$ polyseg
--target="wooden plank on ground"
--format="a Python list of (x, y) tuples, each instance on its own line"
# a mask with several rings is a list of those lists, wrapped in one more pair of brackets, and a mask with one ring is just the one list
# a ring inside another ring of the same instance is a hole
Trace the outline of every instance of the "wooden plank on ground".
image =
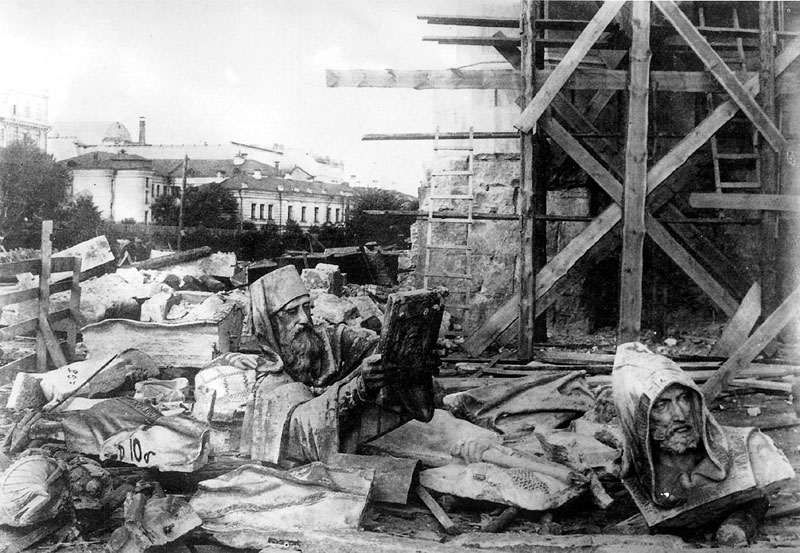
[(417, 494), (448, 535), (456, 535), (461, 532), (431, 495), (425, 487), (418, 485), (415, 489)]
[(732, 193), (719, 194), (713, 193), (692, 193), (689, 197), (689, 202), (692, 207), (702, 209), (756, 210), (767, 211), (800, 212), (800, 196), (772, 194), (754, 194)]
[(39, 326), (37, 330), (37, 343), (40, 335), (43, 338), (48, 352), (56, 368), (59, 368), (66, 365), (67, 361), (60, 344), (53, 331), (47, 318), (39, 321)]
[(673, 0), (654, 0), (655, 5), (659, 8), (705, 65), (708, 70), (713, 74), (728, 93), (731, 98), (776, 151), (781, 151), (786, 145), (786, 140), (772, 121), (721, 58), (694, 26)]
[(633, 2), (632, 7), (632, 23), (633, 33), (630, 54), (630, 78), (625, 165), (623, 225), (620, 286), (618, 339), (623, 343), (638, 340), (641, 329), (643, 261), (643, 251), (646, 232), (645, 221), (647, 186), (647, 150), (650, 51), (649, 42), (650, 2)]
[(569, 78), (622, 6), (622, 2), (605, 2), (584, 29), (533, 99), (526, 107), (515, 126), (525, 132), (531, 131), (540, 117), (558, 92)]
[(702, 390), (707, 401), (712, 401), (723, 389), (726, 383), (747, 367), (750, 363), (783, 329), (789, 323), (800, 313), (800, 288), (796, 288), (781, 304), (736, 351), (720, 368), (714, 376), (706, 382)]
[(727, 357), (731, 356), (739, 345), (744, 343), (761, 315), (761, 286), (756, 282), (751, 287), (736, 312), (725, 327), (720, 337), (715, 344), (710, 354), (714, 356)]
[(81, 280), (83, 259), (77, 256), (74, 261), (73, 270), (73, 275), (70, 284), (70, 309), (72, 313), (71, 319), (71, 323), (67, 332), (66, 351), (70, 360), (74, 360), (77, 337), (80, 322), (82, 318), (80, 309), (81, 295), (81, 288), (80, 284)]

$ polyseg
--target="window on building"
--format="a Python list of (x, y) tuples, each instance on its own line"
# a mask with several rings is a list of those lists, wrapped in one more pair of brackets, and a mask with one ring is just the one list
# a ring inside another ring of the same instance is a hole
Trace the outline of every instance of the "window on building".
[(301, 209), (301, 222), (306, 222), (306, 214), (307, 210), (306, 206), (302, 206)]
[(149, 211), (145, 211), (144, 214), (144, 223), (147, 224), (148, 224), (149, 216)]
[(287, 220), (293, 220), (293, 206), (288, 206), (287, 209)]
[(315, 207), (314, 210), (314, 223), (319, 223), (319, 207)]
[(259, 209), (259, 219), (263, 220), (264, 218), (264, 214), (265, 204), (260, 204)]
[(149, 204), (149, 200), (150, 192), (149, 188), (145, 188), (145, 202), (144, 202), (146, 205)]
[(326, 211), (326, 222), (331, 222), (331, 216), (332, 210), (331, 208), (327, 208)]
[(340, 222), (340, 209), (337, 208), (335, 211), (335, 222), (338, 223)]
[(159, 184), (160, 185), (156, 185), (156, 197), (160, 197), (161, 195), (161, 185)]
[(273, 214), (273, 204), (269, 204), (268, 207), (268, 218), (269, 220), (273, 220), (274, 219)]
[(251, 220), (256, 218), (256, 214), (257, 204), (253, 203), (252, 202), (250, 206), (251, 210), (250, 220), (251, 218)]

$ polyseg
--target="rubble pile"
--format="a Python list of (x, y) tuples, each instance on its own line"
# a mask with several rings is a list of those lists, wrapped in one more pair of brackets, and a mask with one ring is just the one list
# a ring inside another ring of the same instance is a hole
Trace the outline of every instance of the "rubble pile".
[[(382, 536), (390, 535), (397, 550), (469, 545), (460, 532), (499, 532), (510, 525), (529, 534), (523, 541), (498, 542), (497, 549), (526, 546), (574, 547), (569, 538), (556, 545), (547, 535), (567, 533), (569, 515), (584, 521), (572, 533), (626, 533), (636, 526), (637, 512), (620, 481), (623, 439), (611, 397), (609, 355), (541, 351), (537, 360), (525, 365), (470, 361), (441, 363), (434, 380), (438, 406), (428, 424), (413, 420), (359, 448), (358, 455), (346, 454), (285, 470), (251, 460), (241, 437), (250, 434), (245, 412), (260, 378), (258, 370), (243, 371), (214, 361), (253, 344), (249, 289), (232, 281), (236, 260), (221, 254), (175, 269), (167, 264), (157, 269), (126, 267), (82, 282), (81, 311), (84, 318), (82, 358), (43, 374), (19, 372), (0, 392), (7, 423), (0, 431), (0, 552), (7, 543), (19, 550), (44, 539), (108, 552), (181, 551), (211, 543), (246, 549), (282, 548), (323, 551), (330, 542), (343, 551), (384, 544)], [(392, 286), (347, 284), (337, 265), (320, 263), (300, 275), (311, 295), (315, 320), (364, 328), (380, 335)], [(637, 547), (680, 547), (673, 537), (617, 536)], [(21, 314), (5, 307), (4, 321)], [(492, 546), (476, 533), (474, 539), (490, 551)], [(440, 341), (439, 356), (451, 353)]]

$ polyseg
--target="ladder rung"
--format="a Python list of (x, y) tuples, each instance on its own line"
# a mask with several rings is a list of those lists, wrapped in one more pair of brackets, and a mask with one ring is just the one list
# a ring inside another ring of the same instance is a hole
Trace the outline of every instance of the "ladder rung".
[(449, 176), (469, 176), (474, 175), (474, 171), (465, 170), (461, 171), (460, 170), (456, 171), (443, 171), (430, 173), (432, 177)]
[(760, 182), (744, 181), (729, 181), (725, 182), (720, 182), (719, 185), (720, 188), (760, 188), (761, 186)]
[(428, 198), (432, 200), (436, 199), (439, 200), (443, 199), (466, 200), (474, 200), (474, 195), (465, 195), (453, 194), (451, 195), (432, 195)]
[(427, 221), (437, 223), (448, 223), (465, 224), (472, 225), (476, 221), (466, 218), (429, 218)]
[(759, 159), (759, 155), (755, 153), (717, 153), (716, 158), (723, 160), (748, 160)]
[(427, 247), (428, 249), (443, 250), (462, 250), (466, 251), (471, 250), (471, 246), (459, 245), (432, 245)]
[(422, 275), (426, 277), (431, 277), (448, 278), (455, 279), (472, 280), (472, 277), (470, 275), (462, 274), (437, 273), (430, 273), (426, 272)]

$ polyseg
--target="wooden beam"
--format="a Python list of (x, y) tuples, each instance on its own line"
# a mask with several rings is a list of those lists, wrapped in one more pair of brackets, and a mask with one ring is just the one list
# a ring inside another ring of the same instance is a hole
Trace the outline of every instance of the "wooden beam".
[(478, 70), (446, 69), (442, 70), (395, 70), (391, 69), (377, 70), (335, 70), (327, 69), (326, 74), (326, 86), (331, 88), (342, 87), (407, 88), (419, 90), (442, 89), (498, 89), (521, 90), (522, 86), (520, 72), (512, 69)]
[[(473, 70), (461, 69), (417, 70), (386, 69), (382, 70), (354, 69), (341, 70), (333, 69), (326, 70), (326, 86), (334, 88), (352, 87), (357, 88), (409, 88), (419, 90), (452, 89), (488, 89), (521, 90), (521, 75), (518, 70), (520, 55), (519, 48), (515, 46), (495, 46), (496, 50), (507, 59), (514, 69)], [(613, 95), (614, 92), (627, 89), (629, 78), (629, 71), (623, 70), (578, 67), (564, 84), (561, 90), (595, 90), (603, 92), (602, 96)], [(722, 93), (724, 89), (709, 72), (651, 71), (650, 76), (652, 86), (663, 92)], [(788, 72), (777, 82), (777, 94), (788, 94), (796, 91), (800, 77), (796, 71)], [(554, 71), (548, 69), (538, 71), (536, 77), (536, 87), (540, 89)], [(744, 82), (757, 77), (757, 72), (736, 72), (737, 78)]]
[(729, 316), (733, 316), (738, 308), (739, 302), (701, 265), (697, 261), (680, 243), (675, 240), (662, 224), (657, 221), (651, 214), (647, 213), (645, 217), (647, 234), (703, 291), (712, 301), (718, 307)]
[(689, 197), (689, 202), (692, 207), (702, 209), (756, 210), (763, 211), (800, 212), (800, 196), (772, 194), (739, 194), (727, 193), (723, 194), (709, 193), (692, 193)]
[[(782, 250), (780, 231), (780, 215), (772, 210), (766, 210), (761, 213), (762, 221), (760, 240), (760, 280), (764, 312), (771, 312), (779, 305), (783, 279), (782, 261), (779, 254)], [(775, 24), (774, 19), (774, 6), (772, 2), (758, 2), (759, 22), (759, 73), (760, 93), (758, 97), (760, 106), (769, 120), (775, 122), (777, 113), (775, 92), (776, 88), (774, 45)], [(765, 195), (780, 194), (778, 154), (762, 142), (758, 146), (760, 160), (759, 167), (760, 192)], [(800, 198), (795, 197), (795, 204), (800, 203)]]
[(47, 357), (48, 345), (45, 336), (41, 331), (43, 324), (48, 324), (47, 319), (49, 312), (49, 282), (51, 271), (52, 239), (53, 224), (52, 220), (42, 221), (41, 242), (41, 255), (39, 275), (39, 287), (38, 320), (36, 328), (36, 344), (37, 366), (38, 372), (44, 372), (47, 367)]
[(75, 350), (81, 317), (80, 303), (81, 299), (81, 287), (80, 285), (83, 259), (80, 257), (74, 258), (73, 276), (70, 282), (70, 309), (72, 312), (72, 320), (69, 328), (67, 332), (67, 338), (66, 345), (67, 355), (71, 361), (74, 361), (75, 355)]
[[(399, 133), (395, 134), (367, 134), (362, 137), (362, 141), (397, 140), (435, 140), (437, 135), (433, 133)], [(493, 132), (474, 132), (472, 138), (477, 139), (515, 139), (519, 137), (520, 133), (516, 131), (497, 131)], [(467, 132), (452, 132), (450, 133), (440, 133), (437, 137), (441, 140), (468, 140), (471, 135)]]
[(493, 27), (512, 28), (519, 29), (520, 23), (517, 18), (505, 17), (471, 16), (451, 15), (418, 15), (417, 19), (426, 21), (429, 24), (461, 26)]
[[(505, 45), (495, 45), (494, 48), (503, 58), (507, 60), (512, 67), (517, 71), (521, 71), (521, 59), (522, 55), (518, 45), (503, 44)], [(498, 31), (491, 36), (495, 37), (506, 37), (502, 31)], [(522, 83), (522, 79), (520, 76), (520, 83)]]
[(630, 78), (625, 165), (623, 226), (619, 307), (620, 305), (618, 336), (619, 343), (638, 341), (641, 329), (643, 258), (643, 250), (646, 231), (645, 222), (645, 212), (647, 185), (647, 169), (648, 151), (647, 147), (649, 88), (649, 68), (651, 56), (649, 44), (650, 2), (643, 1), (632, 3), (632, 43), (630, 53)]
[(707, 68), (717, 79), (737, 105), (776, 151), (780, 151), (786, 146), (786, 140), (767, 114), (763, 111), (722, 59), (697, 30), (688, 18), (672, 0), (653, 0), (656, 5), (703, 62)]
[(789, 323), (800, 313), (800, 288), (796, 288), (780, 305), (736, 351), (705, 384), (702, 389), (704, 396), (708, 402), (712, 402), (724, 388), (727, 382), (736, 377), (737, 373), (743, 371), (750, 363), (783, 329)]
[[(535, 236), (535, 204), (534, 197), (537, 187), (544, 183), (537, 183), (537, 176), (534, 167), (534, 133), (520, 133), (521, 162), (520, 211), (521, 215), (520, 236), (520, 265), (518, 349), (518, 359), (529, 360), (533, 358), (533, 343), (539, 340), (534, 338), (535, 316), (535, 281), (536, 273), (542, 266), (535, 266), (539, 258), (535, 249), (537, 239), (546, 242), (543, 236)], [(535, 50), (535, 34), (533, 30), (536, 17), (536, 0), (522, 0), (521, 28), (523, 35), (521, 54), (521, 67), (523, 78), (523, 98), (526, 106), (534, 98)]]
[(580, 63), (622, 6), (621, 2), (608, 1), (604, 3), (590, 22), (584, 29), (545, 83), (538, 91), (535, 97), (526, 107), (515, 126), (525, 132), (531, 131), (544, 111), (558, 92)]
[[(693, 153), (699, 148), (737, 112), (735, 105), (729, 100), (721, 105), (685, 138), (656, 163), (648, 173), (648, 205), (657, 198), (655, 194), (660, 186), (670, 178), (675, 171), (682, 167)], [(501, 334), (516, 322), (519, 312), (518, 307), (519, 295), (515, 294), (491, 317), (464, 342), (465, 349), (473, 356), (478, 355)], [(557, 284), (567, 282), (567, 274), (571, 267), (586, 257), (592, 248), (613, 246), (613, 241), (609, 235), (616, 226), (606, 224), (598, 228), (592, 224), (567, 245), (564, 251), (574, 242), (578, 241), (573, 251), (558, 263), (571, 263), (556, 282), (552, 282), (548, 291), (558, 289)], [(800, 54), (800, 40), (794, 39), (781, 53), (776, 60), (776, 73), (780, 75)], [(756, 77), (747, 82), (750, 92), (757, 93), (759, 84)], [(537, 283), (537, 309), (547, 304), (541, 300), (547, 292), (539, 293), (540, 288)], [(617, 217), (622, 217), (618, 206), (612, 206), (617, 208)], [(584, 250), (584, 240), (591, 242)], [(543, 270), (549, 269), (552, 261)]]
[(737, 311), (724, 328), (720, 336), (709, 355), (717, 357), (730, 357), (739, 345), (744, 343), (761, 315), (761, 288), (757, 282), (752, 285), (742, 301)]

